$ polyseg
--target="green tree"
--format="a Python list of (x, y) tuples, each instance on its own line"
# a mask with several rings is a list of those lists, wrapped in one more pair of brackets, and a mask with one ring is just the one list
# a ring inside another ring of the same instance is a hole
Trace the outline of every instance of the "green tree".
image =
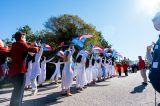
[[(41, 36), (37, 34), (34, 34), (31, 29), (28, 25), (26, 25), (24, 26), (17, 29), (17, 30), (26, 34), (26, 38), (27, 42), (33, 42), (39, 38)], [(14, 38), (14, 35), (11, 37)]]
[(85, 23), (84, 20), (83, 20), (77, 16), (64, 14), (65, 15), (62, 15), (58, 17), (52, 17), (48, 19), (44, 25), (45, 25), (46, 31), (47, 32), (46, 35), (51, 40), (57, 44), (59, 44), (64, 41), (66, 42), (70, 41), (74, 38), (81, 35), (88, 34), (92, 34), (94, 37), (93, 38), (88, 40), (86, 43), (86, 45), (92, 43), (94, 43), (96, 45), (101, 45), (100, 43), (102, 42), (99, 42), (101, 38), (100, 38), (99, 34), (96, 30), (96, 29), (93, 25)]

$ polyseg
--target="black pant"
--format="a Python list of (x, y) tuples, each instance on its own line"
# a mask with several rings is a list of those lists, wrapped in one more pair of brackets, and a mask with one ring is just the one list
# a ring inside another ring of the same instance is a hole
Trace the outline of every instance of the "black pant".
[(23, 98), (24, 90), (26, 77), (25, 74), (21, 73), (22, 74), (18, 74), (12, 77), (11, 79), (12, 85), (13, 83), (14, 90), (12, 92), (11, 101), (10, 102), (10, 106), (22, 106), (22, 102)]
[(125, 76), (128, 76), (128, 70), (124, 70)]
[(121, 71), (122, 70), (118, 69), (119, 76), (121, 76)]

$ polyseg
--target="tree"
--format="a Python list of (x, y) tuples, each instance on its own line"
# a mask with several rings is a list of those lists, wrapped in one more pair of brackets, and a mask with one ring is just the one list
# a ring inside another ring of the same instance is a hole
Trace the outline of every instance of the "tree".
[[(83, 20), (77, 16), (64, 14), (65, 15), (62, 15), (58, 17), (52, 17), (48, 19), (44, 25), (46, 29), (46, 36), (51, 40), (57, 44), (59, 44), (64, 41), (64, 42), (68, 42), (72, 40), (72, 39), (81, 35), (88, 34), (92, 34), (94, 37), (93, 38), (88, 40), (86, 43), (86, 45), (91, 44), (89, 43), (94, 43), (96, 45), (101, 45), (100, 39), (101, 39), (99, 34), (96, 30), (96, 29), (93, 25), (85, 23), (84, 20)], [(105, 42), (106, 44), (109, 42)]]
[[(26, 34), (26, 38), (27, 42), (34, 42), (34, 41), (39, 39), (40, 35), (36, 34), (33, 34), (32, 30), (31, 29), (28, 25), (26, 25), (24, 26), (17, 29), (17, 30)], [(12, 38), (14, 38), (14, 35), (12, 35)]]

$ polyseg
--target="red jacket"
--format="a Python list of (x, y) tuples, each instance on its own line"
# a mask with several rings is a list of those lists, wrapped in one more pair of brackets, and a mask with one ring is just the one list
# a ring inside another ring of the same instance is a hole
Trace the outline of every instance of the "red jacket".
[(116, 64), (117, 70), (121, 70), (122, 65), (119, 63)]
[(25, 60), (26, 57), (28, 52), (32, 52), (37, 53), (38, 51), (38, 49), (36, 48), (34, 48), (28, 45), (23, 41), (21, 40), (22, 41), (18, 41), (12, 44), (11, 52), (11, 56), (12, 62), (9, 74), (9, 78), (11, 78), (11, 77), (16, 75), (20, 73), (26, 73), (27, 71), (26, 67)]
[(145, 64), (144, 60), (140, 59), (142, 60), (139, 60), (138, 66), (139, 70), (141, 70), (145, 69)]
[(4, 76), (4, 71), (2, 69), (1, 65), (4, 64), (5, 60), (7, 55), (9, 55), (9, 50), (1, 46), (0, 47), (0, 76)]
[(126, 71), (128, 67), (128, 64), (124, 64), (123, 67), (124, 71)]

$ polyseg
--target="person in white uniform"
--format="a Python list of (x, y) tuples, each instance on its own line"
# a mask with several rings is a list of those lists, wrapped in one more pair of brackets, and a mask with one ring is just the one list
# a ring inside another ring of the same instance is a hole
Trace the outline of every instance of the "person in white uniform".
[(76, 62), (77, 62), (77, 66), (78, 66), (77, 70), (76, 83), (77, 91), (79, 92), (83, 90), (83, 88), (87, 83), (86, 73), (85, 68), (86, 59), (85, 55), (81, 56), (83, 55), (79, 55)]
[(40, 64), (40, 60), (43, 52), (43, 48), (41, 47), (39, 52), (34, 55), (36, 56), (32, 59), (34, 60), (32, 64), (31, 78), (32, 91), (32, 95), (38, 94), (37, 93), (38, 91), (37, 86), (37, 76), (40, 75), (41, 71)]
[(44, 56), (42, 57), (41, 68), (41, 72), (39, 76), (38, 77), (38, 82), (39, 86), (43, 86), (41, 85), (45, 82), (46, 78), (46, 63), (47, 63), (53, 60), (53, 56), (51, 59), (47, 60), (46, 61), (46, 57)]
[(55, 71), (51, 77), (50, 80), (53, 81), (55, 80), (56, 85), (58, 82), (58, 78), (62, 77), (61, 76), (61, 75), (60, 71), (61, 73), (60, 68), (61, 64), (64, 64), (64, 62), (60, 62), (60, 60), (56, 61), (58, 62), (49, 62), (55, 65), (56, 67)]
[(64, 63), (64, 67), (62, 73), (62, 81), (61, 85), (62, 89), (62, 95), (64, 95), (71, 96), (72, 94), (70, 92), (70, 88), (72, 84), (73, 80), (73, 70), (71, 66), (73, 61), (72, 58), (73, 53), (74, 55), (75, 49), (73, 44), (71, 44), (68, 51), (67, 52), (65, 56)]

